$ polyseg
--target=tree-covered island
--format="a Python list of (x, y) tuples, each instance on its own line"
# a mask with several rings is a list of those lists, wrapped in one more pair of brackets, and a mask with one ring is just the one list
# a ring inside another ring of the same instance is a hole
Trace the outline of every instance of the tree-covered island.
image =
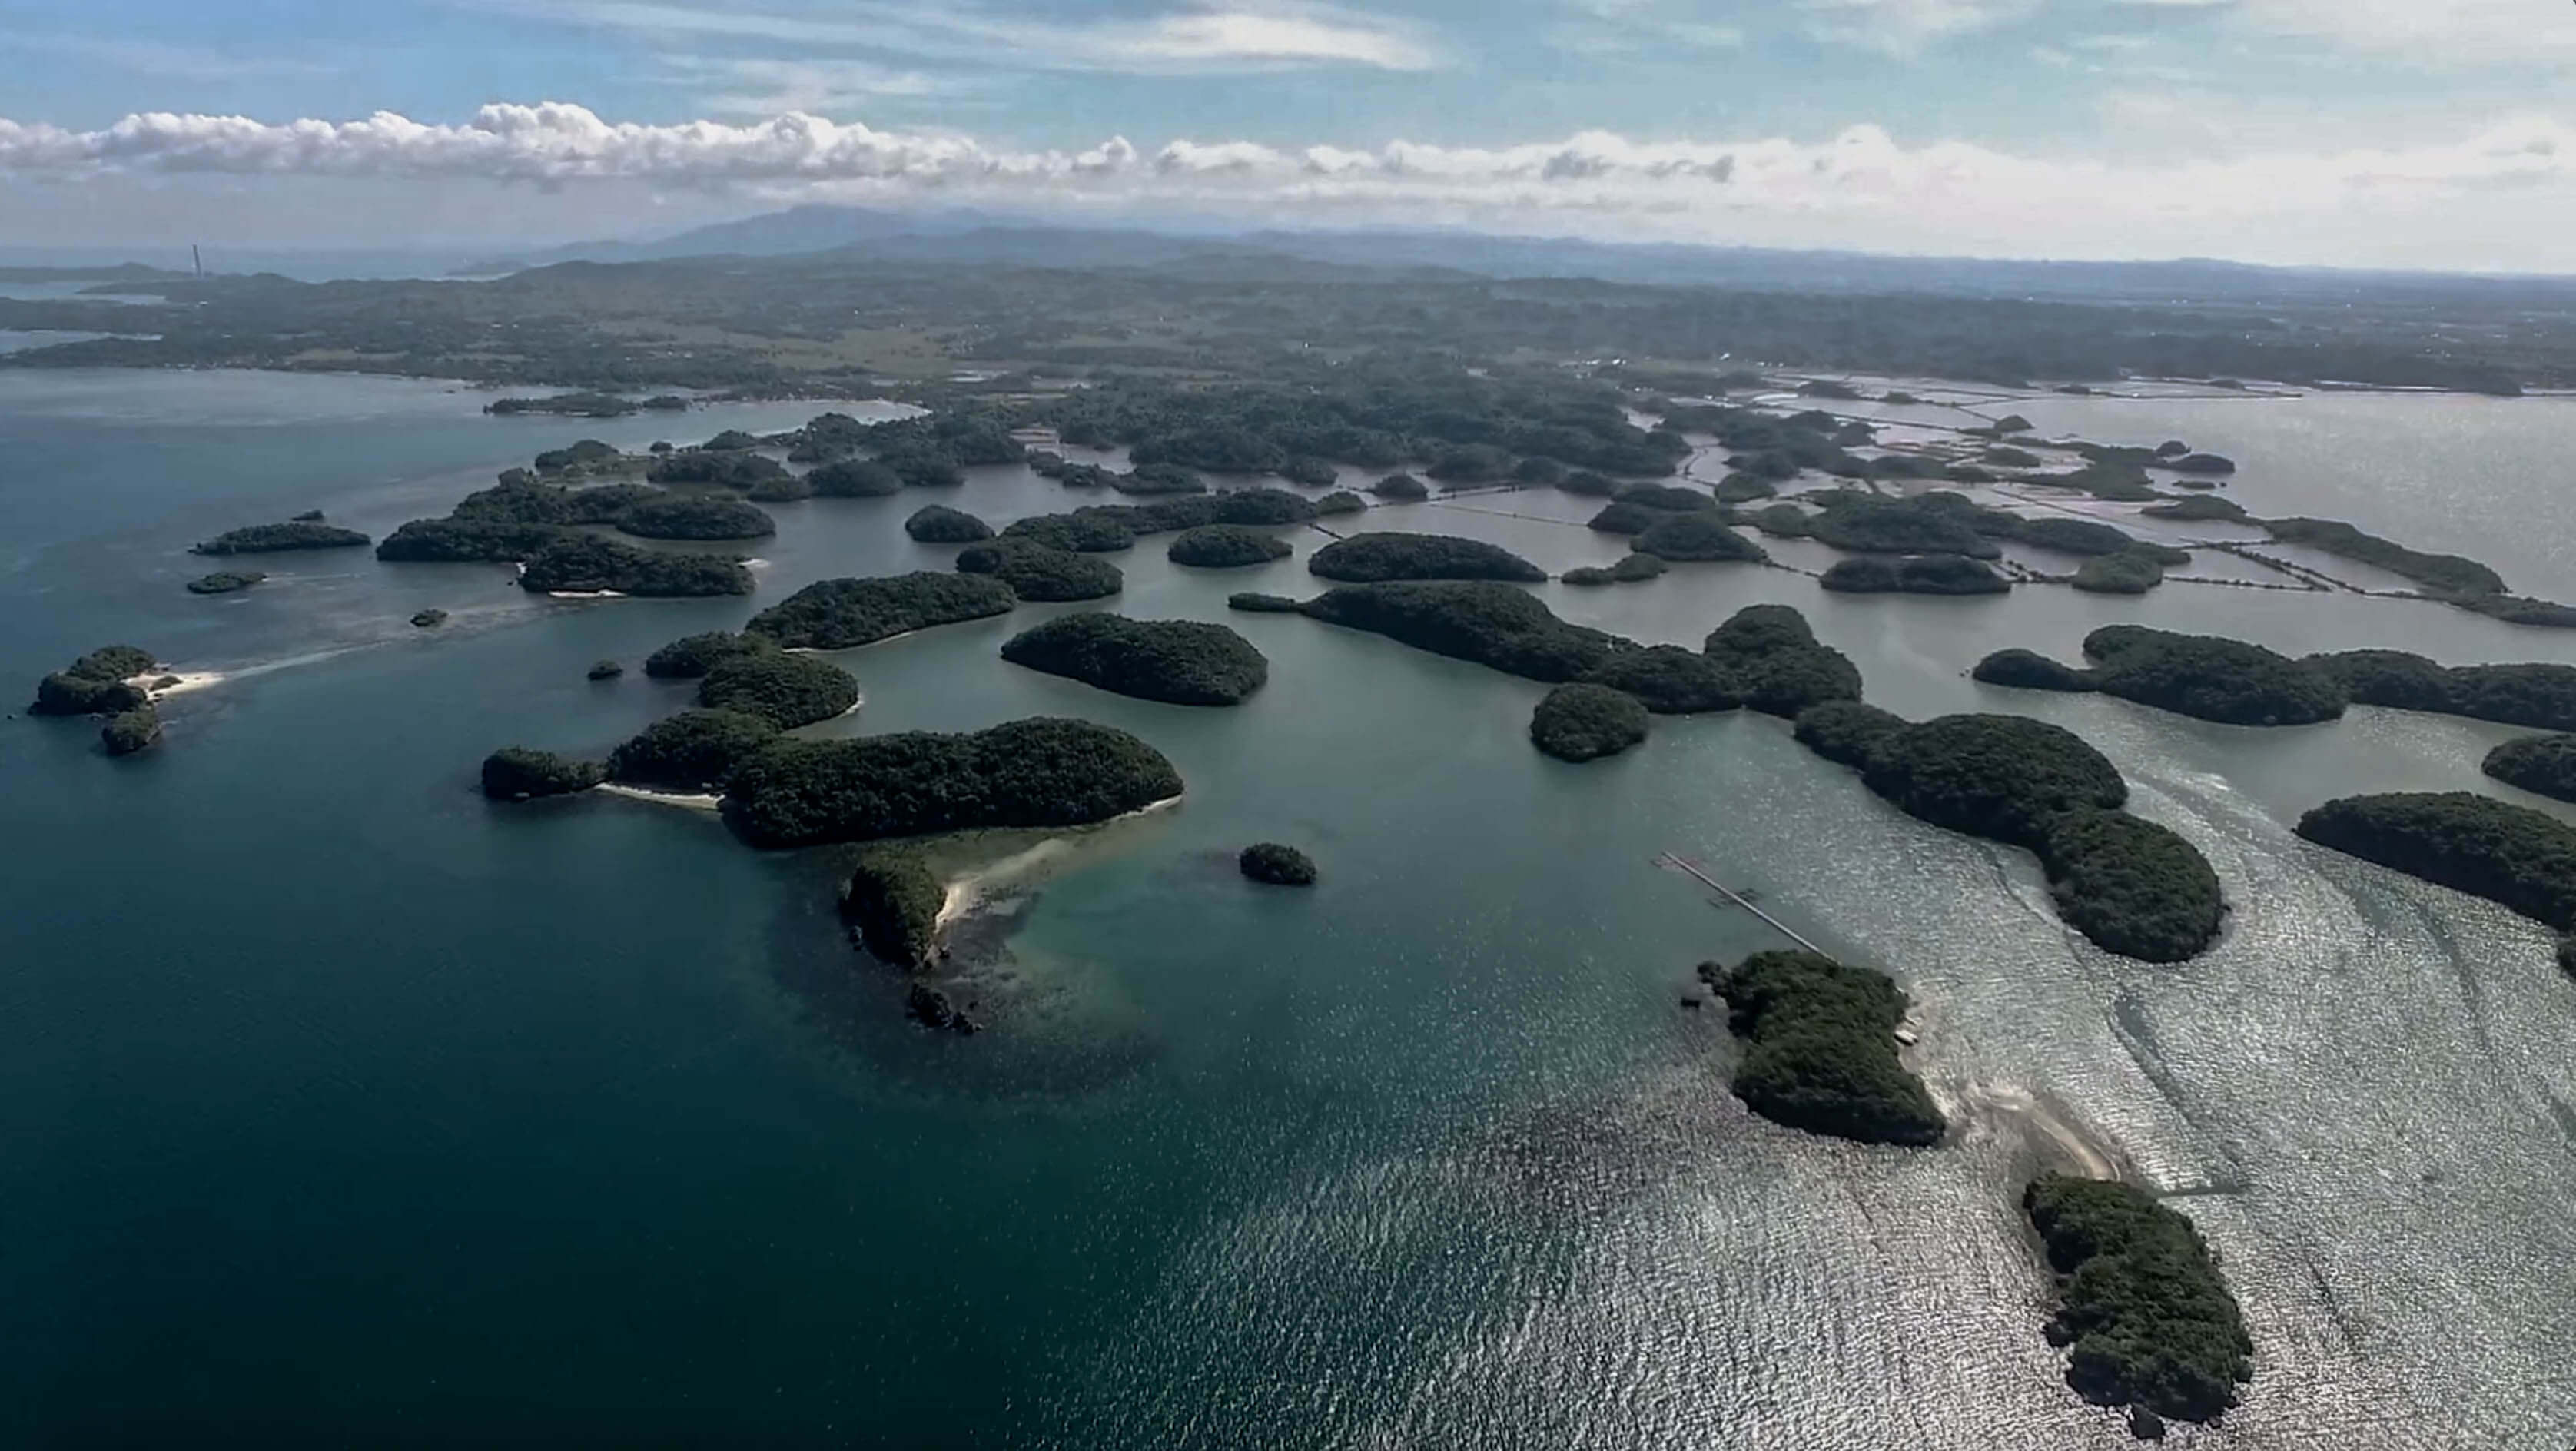
[(1268, 661), (1237, 632), (1222, 625), (1190, 621), (1140, 620), (1107, 613), (1091, 612), (1061, 616), (1011, 638), (999, 651), (1006, 661), (1133, 697), (1181, 705), (1216, 706), (1238, 704), (1268, 681)]
[(1733, 1090), (1755, 1113), (1793, 1128), (1869, 1143), (1927, 1146), (1939, 1142), (1948, 1123), (1924, 1086), (1900, 1061), (1895, 1033), (1907, 1015), (1908, 999), (1884, 973), (1840, 964), (1812, 952), (1783, 950), (1756, 953), (1731, 969), (1704, 962), (1698, 973), (1729, 1006), (1729, 1029), (1749, 1043), (1734, 1075)]

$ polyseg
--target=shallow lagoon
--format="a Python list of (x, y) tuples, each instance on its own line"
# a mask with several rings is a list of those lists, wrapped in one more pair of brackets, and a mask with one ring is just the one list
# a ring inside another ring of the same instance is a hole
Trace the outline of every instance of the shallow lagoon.
[[(938, 1444), (2118, 1447), (2126, 1432), (2062, 1388), (2038, 1332), (2047, 1290), (2011, 1200), (2035, 1153), (2019, 1101), (2042, 1100), (2182, 1201), (2224, 1255), (2258, 1339), (2258, 1381), (2211, 1446), (2560, 1445), (2576, 1415), (2564, 1350), (2576, 1328), (2576, 996), (2532, 923), (2297, 843), (2287, 824), (2324, 797), (2365, 789), (2488, 788), (2474, 762), (2507, 728), (2373, 710), (2295, 733), (2218, 728), (2103, 699), (1991, 691), (1962, 672), (2005, 643), (2071, 657), (2087, 629), (2119, 619), (2235, 634), (2291, 650), (2398, 644), (2445, 659), (2576, 659), (2576, 640), (2425, 604), (2176, 585), (2134, 601), (2040, 588), (1973, 602), (1837, 597), (1786, 571), (1688, 565), (1645, 585), (1543, 591), (1570, 619), (1689, 644), (1744, 602), (1796, 603), (1897, 711), (2023, 710), (2084, 732), (2218, 868), (2238, 909), (2222, 946), (2178, 970), (2109, 959), (2057, 926), (2029, 859), (1913, 824), (1757, 716), (1661, 721), (1644, 749), (1582, 768), (1540, 758), (1524, 737), (1537, 686), (1296, 618), (1224, 614), (1232, 589), (1308, 590), (1302, 557), (1247, 572), (1177, 570), (1151, 539), (1124, 557), (1129, 613), (1227, 619), (1271, 656), (1272, 685), (1238, 711), (1152, 706), (1002, 664), (994, 649), (1052, 606), (843, 653), (869, 704), (823, 731), (968, 728), (1027, 713), (1078, 714), (1137, 730), (1191, 781), (1182, 807), (1104, 832), (1025, 906), (988, 1035), (955, 1041), (908, 1027), (895, 984), (838, 942), (828, 855), (756, 856), (697, 814), (607, 798), (495, 810), (470, 790), (479, 756), (506, 741), (594, 751), (680, 703), (686, 688), (582, 671), (745, 616), (812, 578), (945, 565), (897, 527), (919, 497), (784, 503), (753, 601), (531, 601), (497, 568), (271, 556), (269, 584), (220, 600), (186, 596), (193, 538), (313, 506), (378, 536), (550, 445), (792, 426), (815, 404), (615, 420), (489, 419), (449, 385), (264, 374), (0, 374), (12, 539), (0, 558), (0, 666), (21, 682), (108, 638), (238, 676), (173, 704), (166, 750), (111, 764), (76, 723), (0, 727), (0, 795), (25, 847), (1, 889), (0, 1124), (12, 1342), (4, 1417), (16, 1440), (227, 1425), (299, 1440), (492, 1435)], [(1819, 1142), (1755, 1121), (1725, 1094), (1723, 1021), (1675, 1007), (1693, 963), (1766, 944), (1651, 857), (1689, 853), (1830, 948), (1891, 970), (1923, 1003), (1922, 1070), (1969, 1127), (1931, 1155)], [(2474, 545), (2307, 493), (2255, 442), (2094, 400), (2033, 400), (2021, 412), (2111, 442), (2180, 435), (2246, 464), (2232, 491), (2257, 513), (2318, 512), (2491, 559), (2523, 590), (2576, 597), (2564, 533)], [(1557, 570), (1624, 552), (1579, 526), (1598, 502), (1533, 492), (1384, 510), (1365, 522), (1493, 538)], [(941, 497), (999, 522), (1085, 500), (1009, 467)], [(1257, 837), (1306, 845), (1326, 874), (1312, 895), (1254, 890), (1226, 858)], [(2431, 416), (2464, 400), (2371, 399)]]

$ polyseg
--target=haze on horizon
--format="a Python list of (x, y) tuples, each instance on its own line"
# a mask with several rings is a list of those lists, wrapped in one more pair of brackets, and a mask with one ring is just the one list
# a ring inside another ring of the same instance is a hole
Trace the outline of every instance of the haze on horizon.
[(1514, 235), (1973, 256), (2103, 259), (2202, 256), (2273, 264), (2544, 272), (2570, 270), (2561, 237), (2576, 209), (2576, 119), (2566, 107), (2576, 10), (2489, 0), (2432, 8), (2396, 0), (1810, 0), (1701, 4), (1656, 0), (1413, 1), (1358, 9), (1252, 0), (1006, 0), (937, 8), (901, 0), (403, 0), (362, 8), (289, 0), (248, 13), (160, 0), (22, 0), (0, 24), (0, 49), (22, 61), (0, 93), (0, 248), (227, 246), (484, 251), (675, 231), (807, 202), (994, 211), (1075, 223), (1318, 228), (1438, 225)]

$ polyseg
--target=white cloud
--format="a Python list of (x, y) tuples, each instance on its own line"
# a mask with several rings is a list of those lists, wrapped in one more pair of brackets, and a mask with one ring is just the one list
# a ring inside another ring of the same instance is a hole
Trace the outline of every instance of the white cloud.
[(1039, 71), (1098, 71), (1158, 74), (1343, 66), (1422, 72), (1447, 64), (1444, 52), (1415, 27), (1325, 7), (1204, 6), (1133, 20), (1061, 23), (910, 0), (840, 0), (823, 10), (759, 11), (643, 0), (483, 0), (519, 14), (574, 21), (671, 40), (713, 36), (892, 54), (982, 67)]
[(85, 179), (174, 173), (276, 179), (295, 177), (738, 190), (768, 200), (988, 199), (1028, 209), (1220, 211), (1247, 219), (1319, 223), (1448, 223), (1508, 231), (1561, 230), (1600, 236), (2060, 256), (2225, 253), (2266, 260), (2384, 261), (2442, 250), (2463, 265), (2547, 265), (2576, 193), (2576, 127), (2552, 117), (2521, 117), (2453, 138), (2370, 149), (2269, 151), (2123, 163), (2036, 158), (1952, 141), (1906, 146), (1878, 126), (1854, 125), (1819, 143), (1780, 138), (1642, 141), (1597, 130), (1546, 143), (1456, 148), (1395, 140), (1371, 149), (1178, 139), (1148, 151), (1118, 137), (1082, 151), (1006, 149), (956, 134), (878, 129), (793, 113), (754, 123), (611, 124), (577, 105), (488, 106), (463, 125), (427, 125), (387, 112), (356, 122), (144, 114), (92, 132), (0, 120), (0, 174), (76, 186)]
[(1855, 46), (1899, 58), (1912, 58), (1935, 44), (1963, 34), (1992, 28), (2027, 18), (2039, 10), (2044, 0), (1798, 0), (1799, 8), (1809, 16), (1808, 32), (1817, 39)]
[(2207, 12), (2235, 32), (2310, 40), (2341, 50), (2400, 60), (2415, 65), (2564, 65), (2576, 58), (2576, 9), (2563, 8), (2553, 0), (2116, 0), (2142, 13), (2158, 9)]
[(977, 90), (981, 83), (971, 79), (883, 67), (867, 61), (842, 59), (788, 60), (671, 55), (660, 58), (670, 77), (697, 88), (710, 111), (729, 116), (775, 116), (783, 113), (840, 111), (889, 100), (951, 98)]
[(1566, 0), (1574, 19), (1549, 31), (1553, 45), (1595, 56), (1627, 55), (1679, 47), (1695, 50), (1740, 50), (1748, 40), (1741, 27), (1701, 20), (1687, 3), (1675, 8), (1665, 0)]

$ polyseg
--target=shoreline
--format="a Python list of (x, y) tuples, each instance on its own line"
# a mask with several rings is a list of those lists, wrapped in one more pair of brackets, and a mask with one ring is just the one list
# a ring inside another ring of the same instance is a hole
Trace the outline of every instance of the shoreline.
[(722, 797), (714, 794), (673, 792), (604, 781), (589, 789), (624, 798), (706, 812), (714, 812), (720, 810)]

